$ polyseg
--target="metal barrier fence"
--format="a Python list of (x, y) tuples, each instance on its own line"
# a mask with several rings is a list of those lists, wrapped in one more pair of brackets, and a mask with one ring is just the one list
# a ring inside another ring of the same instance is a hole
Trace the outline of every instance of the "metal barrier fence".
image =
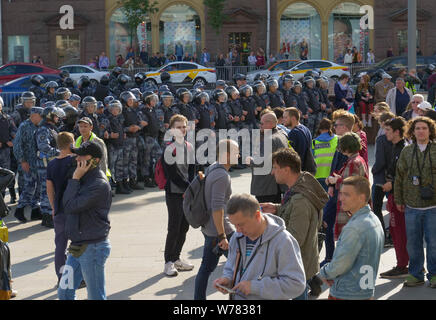
[(4, 106), (3, 108), (5, 113), (10, 113), (13, 111), (14, 111), (16, 105), (20, 103), (20, 100), (22, 92), (1, 92), (0, 95), (2, 98), (4, 102)]

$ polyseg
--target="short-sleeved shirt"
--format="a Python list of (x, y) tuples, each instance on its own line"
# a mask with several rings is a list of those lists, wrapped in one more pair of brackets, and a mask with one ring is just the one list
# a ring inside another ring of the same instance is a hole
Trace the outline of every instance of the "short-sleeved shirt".
[(64, 213), (62, 199), (68, 183), (70, 172), (72, 172), (72, 168), (76, 158), (72, 156), (68, 156), (62, 159), (56, 158), (49, 162), (47, 168), (47, 179), (53, 182), (55, 194), (54, 209), (55, 215)]

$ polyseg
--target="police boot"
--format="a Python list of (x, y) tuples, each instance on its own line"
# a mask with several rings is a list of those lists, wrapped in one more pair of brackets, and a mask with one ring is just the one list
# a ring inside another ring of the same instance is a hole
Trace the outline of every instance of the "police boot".
[(9, 188), (10, 198), (10, 203), (12, 204), (16, 203), (16, 195), (15, 188), (11, 187), (13, 188)]
[(125, 189), (126, 190), (130, 193), (129, 194), (133, 192), (134, 191), (130, 188), (129, 183), (127, 179), (124, 179), (123, 181), (123, 185)]
[(147, 177), (146, 179), (145, 177), (145, 181), (144, 183), (145, 187), (150, 188), (154, 188), (155, 186), (155, 184), (152, 178)]
[(125, 187), (122, 181), (118, 181), (120, 182), (117, 182), (116, 187), (116, 194), (130, 194), (130, 193)]
[(32, 209), (31, 214), (31, 219), (32, 221), (37, 220), (41, 220), (43, 216), (42, 215), (39, 207), (37, 208)]
[(52, 218), (51, 214), (44, 214), (42, 217), (42, 221), (41, 225), (46, 227), (49, 228), (54, 228), (53, 218)]
[(16, 208), (14, 215), (16, 219), (17, 219), (21, 222), (27, 222), (27, 220), (24, 215), (24, 208)]
[(140, 186), (137, 181), (136, 179), (130, 179), (129, 182), (130, 188), (133, 190), (144, 190), (144, 187)]

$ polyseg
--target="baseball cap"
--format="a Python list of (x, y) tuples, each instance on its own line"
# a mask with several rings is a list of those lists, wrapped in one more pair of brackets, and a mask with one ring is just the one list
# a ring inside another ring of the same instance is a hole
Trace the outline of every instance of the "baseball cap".
[(426, 110), (433, 110), (433, 108), (431, 104), (429, 102), (425, 101), (421, 103), (418, 106), (418, 108), (425, 111)]
[(387, 73), (383, 73), (382, 76), (383, 79), (388, 78), (386, 79), (390, 79), (393, 77), (391, 76)]
[(42, 115), (44, 109), (40, 107), (32, 107), (30, 111), (31, 114), (37, 114)]
[(82, 117), (78, 122), (78, 123), (82, 122), (86, 123), (90, 125), (94, 125), (93, 124), (92, 120), (88, 117)]
[(103, 152), (101, 147), (96, 143), (91, 141), (87, 141), (82, 144), (79, 148), (71, 148), (71, 151), (75, 154), (81, 156), (91, 155), (93, 158), (97, 158), (101, 159), (103, 156)]

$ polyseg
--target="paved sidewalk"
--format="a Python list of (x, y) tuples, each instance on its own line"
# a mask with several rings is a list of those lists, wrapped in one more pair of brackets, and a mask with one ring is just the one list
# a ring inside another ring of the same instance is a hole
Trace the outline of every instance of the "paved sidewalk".
[[(139, 299), (156, 300), (183, 299), (192, 300), (196, 273), (201, 263), (203, 238), (199, 229), (190, 229), (181, 257), (191, 261), (195, 266), (193, 271), (180, 273), (176, 278), (170, 278), (163, 275), (164, 260), (163, 255), (167, 225), (167, 213), (163, 191), (156, 189), (140, 190), (129, 196), (118, 195), (114, 198), (110, 216), (112, 228), (110, 234), (112, 251), (106, 265), (106, 277), (108, 299), (116, 300)], [(40, 226), (40, 222), (17, 223), (12, 213), (6, 220), (10, 233), (10, 243), (12, 259), (13, 286), (18, 292), (17, 299), (29, 299), (50, 300), (57, 299), (55, 285), (57, 280), (54, 270), (54, 230)], [(428, 283), (424, 286), (416, 288), (403, 288), (401, 280), (390, 280), (378, 279), (376, 285), (376, 299), (407, 299), (436, 300), (436, 290), (428, 287)], [(231, 172), (233, 193), (249, 192), (251, 177), (249, 170)], [(390, 269), (396, 264), (394, 248), (383, 252), (379, 273)], [(216, 292), (209, 284), (208, 299), (225, 299), (228, 297)], [(221, 257), (219, 266), (210, 279), (210, 283), (221, 275), (225, 258)], [(86, 289), (79, 289), (76, 299), (87, 299)], [(326, 299), (329, 291), (325, 287), (320, 299)], [(30, 218), (30, 210), (28, 209), (26, 216)], [(10, 201), (8, 195), (5, 201)], [(322, 251), (321, 259), (325, 256)]]

